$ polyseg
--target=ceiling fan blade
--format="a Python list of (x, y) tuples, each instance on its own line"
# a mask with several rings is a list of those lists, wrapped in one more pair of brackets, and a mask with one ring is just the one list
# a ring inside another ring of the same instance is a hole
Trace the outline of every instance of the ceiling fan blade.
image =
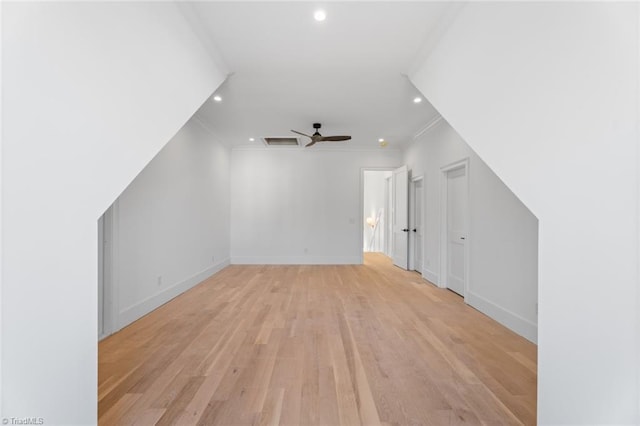
[(350, 140), (351, 138), (351, 136), (326, 136), (319, 139), (322, 141), (335, 141), (335, 142), (339, 141), (343, 141)]
[(311, 138), (312, 138), (312, 136), (305, 134), (301, 132), (295, 130), (291, 130), (291, 132), (304, 136)]
[(309, 147), (313, 145), (316, 144), (317, 141), (313, 140), (310, 143), (305, 146), (306, 147), (304, 148)]

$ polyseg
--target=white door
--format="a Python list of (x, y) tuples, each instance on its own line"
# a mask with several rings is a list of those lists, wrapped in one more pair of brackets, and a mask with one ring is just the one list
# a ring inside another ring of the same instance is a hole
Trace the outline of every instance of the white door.
[(466, 168), (463, 167), (447, 172), (447, 281), (447, 287), (457, 293), (464, 296), (464, 288), (466, 264), (465, 251), (467, 232), (467, 225), (466, 221), (467, 213), (467, 191)]
[(392, 247), (393, 223), (392, 219), (393, 205), (393, 193), (392, 176), (388, 176), (385, 181), (385, 192), (386, 190), (385, 199), (386, 214), (385, 225), (385, 256), (391, 257), (393, 252)]
[(422, 179), (413, 182), (413, 187), (412, 196), (413, 200), (412, 207), (412, 221), (410, 234), (412, 239), (412, 269), (419, 272), (422, 272), (422, 258), (423, 236), (423, 217), (422, 208), (423, 190)]
[(394, 170), (392, 178), (393, 196), (393, 229), (392, 258), (395, 265), (408, 270), (408, 234), (409, 230), (408, 225), (408, 170), (406, 165)]

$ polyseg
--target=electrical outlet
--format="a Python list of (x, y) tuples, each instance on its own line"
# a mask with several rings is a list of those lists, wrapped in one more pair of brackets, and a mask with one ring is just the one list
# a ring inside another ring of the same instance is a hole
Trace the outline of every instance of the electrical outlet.
[(162, 276), (158, 276), (157, 279), (157, 285), (160, 286), (162, 285)]

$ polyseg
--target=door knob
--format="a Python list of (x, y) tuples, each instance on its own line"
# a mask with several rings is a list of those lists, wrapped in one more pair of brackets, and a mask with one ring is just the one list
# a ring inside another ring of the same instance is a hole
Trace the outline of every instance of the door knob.
[(465, 240), (465, 237), (460, 237), (461, 240)]
[(417, 229), (415, 228), (411, 231), (416, 232), (417, 232)]
[(409, 232), (409, 229), (405, 228), (406, 229), (402, 229), (403, 232)]

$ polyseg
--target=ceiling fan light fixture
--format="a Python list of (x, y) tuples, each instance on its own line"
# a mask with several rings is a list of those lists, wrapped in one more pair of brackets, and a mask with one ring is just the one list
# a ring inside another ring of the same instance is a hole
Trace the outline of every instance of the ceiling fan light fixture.
[(321, 123), (313, 123), (313, 128), (315, 129), (315, 133), (313, 135), (309, 135), (295, 130), (290, 131), (299, 135), (307, 137), (311, 139), (311, 142), (304, 146), (309, 147), (314, 145), (319, 142), (341, 142), (351, 140), (351, 136), (322, 136), (319, 131), (321, 127)]
[(323, 10), (319, 9), (314, 12), (314, 19), (319, 22), (324, 21), (326, 18), (326, 12)]

